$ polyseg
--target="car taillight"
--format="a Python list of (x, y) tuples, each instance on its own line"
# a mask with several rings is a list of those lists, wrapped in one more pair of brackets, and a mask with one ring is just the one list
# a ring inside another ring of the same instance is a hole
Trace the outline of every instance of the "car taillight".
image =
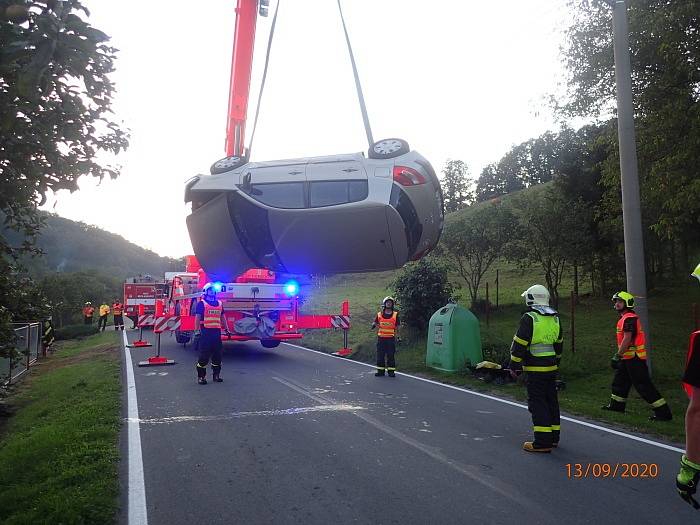
[(423, 184), (427, 182), (426, 178), (416, 170), (412, 168), (401, 166), (395, 166), (393, 170), (393, 180), (398, 183), (404, 186), (411, 186)]

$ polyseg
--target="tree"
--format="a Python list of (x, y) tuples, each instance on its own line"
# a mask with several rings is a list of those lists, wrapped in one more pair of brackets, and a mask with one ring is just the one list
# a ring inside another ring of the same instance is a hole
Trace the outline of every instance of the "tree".
[(469, 293), (472, 305), (475, 304), (482, 279), (495, 260), (504, 255), (506, 247), (517, 234), (518, 228), (518, 222), (510, 208), (502, 203), (493, 201), (484, 205), (479, 206), (459, 220), (448, 224), (445, 228), (441, 239), (441, 243), (453, 267), (466, 283)]
[(446, 268), (430, 256), (423, 258), (416, 263), (411, 263), (405, 267), (392, 284), (397, 301), (400, 306), (402, 319), (407, 325), (419, 328), (426, 328), (429, 320), (433, 313), (448, 302), (453, 291), (453, 287), (449, 282)]
[[(31, 250), (42, 221), (36, 209), (50, 191), (77, 190), (79, 177), (85, 175), (101, 178), (105, 176), (117, 177), (117, 169), (100, 161), (106, 154), (116, 154), (127, 146), (127, 135), (114, 121), (110, 109), (114, 88), (109, 76), (113, 69), (116, 50), (107, 44), (109, 37), (85, 21), (89, 13), (79, 0), (53, 1), (0, 0), (0, 216), (5, 227), (22, 233), (23, 239), (19, 246), (8, 243), (4, 230), (0, 230), (0, 256), (11, 267), (19, 253)], [(1, 296), (0, 307), (14, 315), (19, 307)], [(0, 274), (0, 280), (8, 280), (8, 274)]]
[(440, 182), (442, 187), (445, 209), (448, 212), (453, 212), (463, 208), (473, 201), (473, 193), (470, 189), (470, 183), (467, 179), (468, 173), (468, 167), (462, 160), (448, 160), (442, 172), (443, 176)]

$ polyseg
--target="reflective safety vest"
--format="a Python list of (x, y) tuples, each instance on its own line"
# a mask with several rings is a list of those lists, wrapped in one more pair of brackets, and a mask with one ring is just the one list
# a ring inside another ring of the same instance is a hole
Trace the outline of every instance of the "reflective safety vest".
[(84, 307), (83, 309), (83, 313), (85, 317), (93, 317), (94, 309), (93, 307)]
[(122, 315), (123, 311), (123, 305), (120, 303), (114, 303), (112, 306), (113, 314), (116, 315)]
[(623, 354), (621, 359), (626, 360), (632, 359), (636, 356), (643, 360), (646, 360), (645, 337), (640, 320), (636, 313), (632, 312), (625, 312), (618, 321), (616, 328), (617, 345), (619, 349), (624, 336), (624, 324), (626, 319), (632, 318), (636, 320), (636, 335), (627, 350)]
[(537, 312), (527, 312), (527, 315), (531, 317), (533, 321), (533, 332), (531, 341), (528, 349), (531, 354), (536, 357), (547, 357), (556, 355), (553, 344), (559, 340), (560, 328), (559, 319), (556, 315), (548, 316), (542, 315)]
[(110, 310), (110, 308), (108, 305), (104, 304), (100, 306), (99, 310), (100, 316), (104, 316), (109, 314)]
[(216, 305), (211, 305), (205, 301), (203, 301), (204, 307), (203, 324), (204, 328), (215, 329), (222, 329), (221, 317), (223, 310), (222, 302), (218, 301)]
[(396, 331), (396, 325), (398, 314), (398, 312), (394, 311), (391, 318), (387, 319), (383, 317), (383, 313), (381, 310), (378, 314), (379, 324), (378, 337), (383, 338), (391, 338), (395, 337)]

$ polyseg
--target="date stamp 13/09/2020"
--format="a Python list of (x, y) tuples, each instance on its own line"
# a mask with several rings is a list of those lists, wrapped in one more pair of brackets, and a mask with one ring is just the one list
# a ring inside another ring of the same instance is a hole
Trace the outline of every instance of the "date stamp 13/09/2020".
[(571, 479), (597, 478), (644, 479), (653, 479), (659, 477), (659, 468), (657, 463), (627, 463), (621, 462), (619, 463), (569, 463), (565, 464), (566, 478)]

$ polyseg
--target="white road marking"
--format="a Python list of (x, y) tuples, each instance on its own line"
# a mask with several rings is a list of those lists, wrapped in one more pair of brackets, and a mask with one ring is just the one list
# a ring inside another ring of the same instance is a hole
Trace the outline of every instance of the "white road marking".
[(135, 384), (133, 366), (126, 332), (122, 332), (124, 342), (126, 374), (127, 378), (128, 452), (128, 525), (147, 525), (148, 523), (143, 465), (139, 421), (137, 396)]
[[(584, 426), (646, 444), (679, 453), (686, 453), (683, 449), (670, 445), (623, 432), (566, 416), (561, 416), (561, 420)], [(498, 402), (527, 410), (527, 406), (523, 404), (511, 401), (465, 388), (447, 384), (421, 377), (400, 372), (396, 372), (397, 375), (429, 383)], [(289, 346), (335, 359), (339, 359), (348, 362), (374, 369), (374, 365), (336, 356), (290, 343), (283, 343)]]
[(230, 414), (201, 416), (176, 416), (160, 418), (153, 418), (139, 419), (138, 422), (144, 424), (161, 424), (166, 423), (189, 422), (195, 421), (200, 422), (227, 420), (259, 416), (272, 416), (293, 415), (314, 412), (325, 412), (348, 411), (365, 410), (360, 406), (341, 404), (332, 404), (330, 405), (320, 405), (308, 407), (298, 407), (286, 409), (258, 411), (236, 412)]

